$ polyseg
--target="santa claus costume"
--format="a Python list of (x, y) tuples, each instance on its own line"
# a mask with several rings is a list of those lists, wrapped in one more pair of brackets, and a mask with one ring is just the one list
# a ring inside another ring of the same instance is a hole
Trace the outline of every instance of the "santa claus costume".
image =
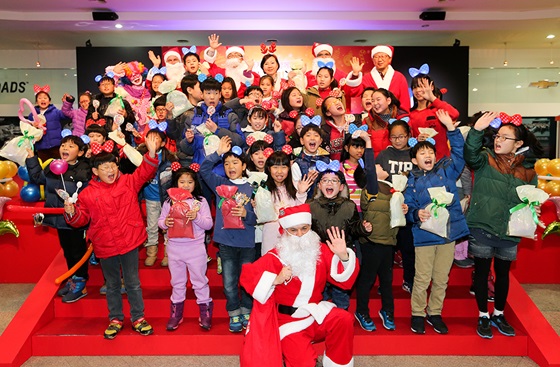
[[(219, 74), (226, 77), (230, 77), (235, 81), (239, 99), (243, 98), (245, 90), (248, 86), (252, 85), (259, 86), (260, 76), (256, 73), (249, 69), (247, 64), (244, 60), (245, 50), (243, 46), (228, 46), (225, 53), (226, 57), (225, 68), (218, 67), (215, 63), (217, 56), (217, 52), (214, 52), (213, 56), (210, 56), (211, 47), (204, 50), (204, 60), (210, 64), (209, 73), (214, 77)], [(233, 57), (234, 58), (228, 58), (229, 55), (234, 52), (241, 55), (241, 59)]]
[(372, 87), (376, 89), (380, 88), (384, 88), (391, 91), (397, 98), (400, 102), (400, 107), (408, 113), (410, 110), (410, 96), (408, 90), (408, 84), (405, 76), (401, 73), (393, 69), (390, 63), (394, 53), (394, 47), (387, 45), (377, 45), (372, 49), (371, 54), (372, 60), (377, 53), (386, 54), (389, 58), (389, 63), (384, 74), (382, 74), (375, 67), (368, 73), (362, 74), (361, 71), (357, 77), (352, 76), (352, 71), (349, 75), (343, 88), (347, 96), (354, 97), (360, 97), (364, 89), (368, 87)]
[[(344, 251), (348, 256), (345, 262), (325, 244), (320, 242), (319, 236), (314, 232), (309, 230), (301, 236), (285, 233), (275, 248), (253, 263), (244, 265), (241, 273), (240, 284), (254, 297), (254, 306), (245, 337), (241, 358), (241, 367), (262, 366), (265, 360), (267, 366), (282, 367), (282, 356), (287, 367), (300, 366), (315, 367), (317, 355), (311, 343), (325, 340), (326, 349), (323, 359), (323, 366), (353, 366), (353, 319), (351, 314), (322, 299), (322, 293), (327, 281), (349, 290), (355, 281), (359, 271), (359, 266), (353, 251), (344, 247)], [(282, 209), (279, 214), (280, 225), (285, 229), (311, 224), (311, 213), (308, 203), (298, 206)], [(276, 285), (277, 279), (287, 268), (291, 269), (291, 277)]]
[[(312, 46), (312, 53), (314, 57), (313, 62), (311, 69), (306, 72), (305, 75), (307, 79), (307, 86), (308, 88), (317, 86), (316, 75), (318, 71), (321, 67), (326, 66), (332, 68), (334, 72), (334, 78), (340, 83), (341, 79), (347, 78), (347, 74), (340, 70), (336, 68), (336, 61), (332, 58), (333, 52), (333, 47), (329, 44), (324, 44), (314, 43)], [(331, 57), (318, 57), (318, 54), (322, 51), (326, 51), (330, 53)]]
[(151, 82), (152, 78), (155, 74), (165, 74), (168, 81), (172, 81), (176, 84), (178, 89), (180, 88), (180, 83), (185, 73), (184, 65), (182, 61), (182, 56), (181, 52), (178, 48), (174, 47), (166, 51), (163, 55), (163, 60), (166, 66), (159, 68), (159, 65), (152, 67), (149, 71), (146, 79)]

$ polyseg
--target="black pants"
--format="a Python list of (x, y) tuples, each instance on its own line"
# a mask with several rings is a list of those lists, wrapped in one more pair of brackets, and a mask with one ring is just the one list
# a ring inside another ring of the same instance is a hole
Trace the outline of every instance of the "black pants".
[[(83, 230), (69, 229), (57, 229), (60, 244), (63, 250), (64, 256), (65, 257), (68, 269), (74, 266), (85, 255), (87, 248)], [(74, 273), (74, 275), (88, 279), (88, 261), (85, 261), (83, 265)]]
[(362, 259), (362, 263), (356, 285), (357, 297), (357, 312), (365, 315), (369, 315), (369, 295), (378, 275), (381, 293), (382, 309), (388, 312), (394, 312), (394, 302), (392, 290), (393, 270), (393, 246), (368, 242), (361, 245)]
[[(475, 264), (474, 289), (479, 312), (488, 312), (488, 303), (487, 299), (488, 293), (488, 277), (492, 263), (492, 259), (474, 257)], [(494, 257), (495, 285), (495, 296), (494, 308), (501, 311), (504, 310), (509, 290), (509, 274), (511, 263), (511, 261), (503, 260)]]
[(415, 252), (413, 240), (412, 229), (412, 224), (407, 222), (407, 225), (403, 227), (400, 227), (397, 236), (397, 244), (396, 249), (400, 251), (402, 256), (403, 270), (403, 280), (412, 286), (413, 282), (415, 273)]

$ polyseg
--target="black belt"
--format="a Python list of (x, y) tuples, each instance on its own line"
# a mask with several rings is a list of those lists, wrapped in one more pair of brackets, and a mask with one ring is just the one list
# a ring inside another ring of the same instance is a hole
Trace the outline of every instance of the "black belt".
[(290, 315), (290, 316), (297, 311), (297, 308), (290, 306), (279, 304), (278, 305), (278, 312), (283, 314)]

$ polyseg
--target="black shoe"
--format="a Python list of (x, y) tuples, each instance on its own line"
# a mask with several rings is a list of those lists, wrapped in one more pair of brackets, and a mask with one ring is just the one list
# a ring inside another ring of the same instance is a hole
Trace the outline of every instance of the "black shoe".
[(483, 316), (478, 318), (477, 334), (481, 337), (483, 338), (490, 339), (493, 337), (492, 330), (490, 326), (490, 320), (487, 316)]
[(448, 328), (444, 322), (443, 321), (441, 315), (433, 315), (427, 317), (427, 323), (431, 325), (437, 333), (442, 334), (447, 334), (448, 332)]
[(515, 331), (511, 325), (507, 322), (503, 314), (498, 316), (492, 315), (490, 319), (491, 321), (491, 325), (497, 328), (498, 328), (499, 332), (507, 336), (515, 336)]
[(415, 333), (420, 334), (424, 334), (425, 332), (424, 317), (418, 316), (412, 316), (411, 321), (411, 330)]

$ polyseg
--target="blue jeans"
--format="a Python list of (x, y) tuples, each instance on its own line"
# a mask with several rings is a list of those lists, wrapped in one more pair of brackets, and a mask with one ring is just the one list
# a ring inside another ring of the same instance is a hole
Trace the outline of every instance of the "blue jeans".
[(345, 290), (338, 287), (329, 283), (327, 283), (323, 292), (323, 300), (330, 300), (339, 308), (343, 309), (348, 310), (350, 303), (350, 295), (351, 291)]
[(121, 268), (125, 286), (127, 291), (127, 296), (130, 307), (131, 319), (132, 322), (144, 317), (144, 305), (139, 277), (138, 266), (139, 262), (138, 253), (138, 248), (135, 249), (125, 254), (115, 256), (100, 260), (101, 267), (106, 281), (107, 291), (106, 298), (109, 311), (109, 320), (116, 319), (123, 321), (124, 317), (122, 304), (121, 285)]
[(242, 265), (248, 263), (253, 263), (255, 256), (255, 248), (249, 248), (234, 247), (220, 244), (219, 248), (222, 265), (222, 274), (224, 289), (224, 293), (226, 297), (226, 306), (229, 316), (237, 316), (243, 314), (250, 314), (252, 307), (252, 298), (244, 289), (239, 287), (239, 281)]

